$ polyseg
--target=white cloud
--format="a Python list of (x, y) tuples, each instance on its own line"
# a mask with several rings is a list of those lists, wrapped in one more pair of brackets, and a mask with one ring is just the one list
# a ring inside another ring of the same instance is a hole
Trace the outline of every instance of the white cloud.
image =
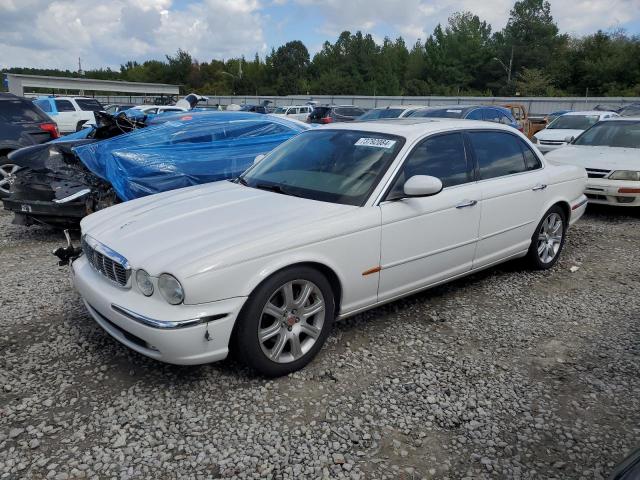
[(108, 66), (116, 67), (127, 60), (155, 58), (163, 58), (181, 48), (200, 60), (248, 54), (264, 49), (263, 15), (258, 0), (199, 0), (181, 8), (174, 7), (171, 0), (112, 0), (108, 2), (96, 2), (92, 0), (0, 0), (0, 67), (19, 66), (31, 66), (75, 69), (78, 56), (82, 58), (84, 68)]

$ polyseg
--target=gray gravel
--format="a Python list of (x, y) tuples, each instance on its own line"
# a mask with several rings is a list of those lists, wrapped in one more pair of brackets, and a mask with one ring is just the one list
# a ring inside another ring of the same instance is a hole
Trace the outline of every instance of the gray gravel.
[(276, 381), (255, 377), (231, 360), (201, 367), (170, 367), (136, 355), (110, 338), (86, 315), (63, 270), (56, 266), (50, 250), (61, 243), (61, 235), (43, 228), (26, 228), (10, 225), (10, 216), (0, 213), (0, 441), (0, 479), (137, 478), (451, 478), (603, 478), (630, 448), (640, 444), (640, 394), (639, 357), (640, 316), (639, 281), (640, 216), (614, 210), (592, 210), (571, 232), (561, 261), (552, 272), (529, 272), (509, 264), (354, 317), (338, 325), (319, 357), (307, 369)]

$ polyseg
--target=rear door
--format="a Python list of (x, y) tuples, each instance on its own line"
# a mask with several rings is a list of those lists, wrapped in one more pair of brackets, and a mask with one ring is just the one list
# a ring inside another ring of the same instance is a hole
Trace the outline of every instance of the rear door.
[(473, 264), (474, 268), (486, 266), (527, 250), (534, 230), (542, 215), (545, 200), (546, 174), (538, 157), (516, 133), (494, 130), (468, 131), (467, 136), (476, 161), (476, 165), (482, 199), (482, 217), (475, 259)]
[[(428, 137), (416, 146), (408, 156), (381, 206), (382, 216), (379, 301), (388, 300), (426, 286), (469, 271), (472, 267), (480, 223), (480, 186), (475, 182), (473, 160), (469, 157), (462, 132), (453, 132)], [(444, 189), (434, 196), (394, 199), (402, 196), (404, 183), (414, 175), (430, 175), (441, 179)]]
[(77, 123), (79, 119), (76, 109), (70, 101), (66, 99), (55, 99), (54, 101), (58, 114), (56, 119), (57, 121), (59, 130), (64, 133), (75, 132)]

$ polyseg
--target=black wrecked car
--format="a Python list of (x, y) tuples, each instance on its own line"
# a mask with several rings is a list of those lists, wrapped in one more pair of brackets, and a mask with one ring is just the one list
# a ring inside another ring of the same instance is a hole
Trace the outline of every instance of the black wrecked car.
[(9, 196), (10, 180), (18, 167), (7, 157), (11, 152), (26, 146), (41, 144), (59, 137), (57, 126), (53, 120), (37, 108), (29, 101), (9, 93), (0, 93), (0, 198), (5, 198)]
[[(63, 227), (77, 227), (79, 220), (90, 213), (112, 205), (118, 201), (111, 185), (90, 172), (74, 154), (73, 147), (113, 137), (145, 126), (145, 124), (122, 115), (113, 116), (103, 112), (96, 112), (97, 126), (54, 142), (22, 148), (9, 154), (9, 162), (15, 167), (10, 178), (10, 195), (2, 199), (5, 209), (14, 213), (13, 223), (27, 226), (35, 224)], [(78, 139), (75, 135), (87, 137)]]

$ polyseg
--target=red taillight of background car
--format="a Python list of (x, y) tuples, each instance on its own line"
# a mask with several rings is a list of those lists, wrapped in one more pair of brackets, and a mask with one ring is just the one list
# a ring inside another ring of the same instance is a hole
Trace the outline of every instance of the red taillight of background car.
[(51, 136), (52, 139), (56, 139), (60, 137), (60, 135), (56, 124), (54, 123), (43, 123), (38, 127), (42, 130), (48, 132)]
[(324, 117), (320, 119), (320, 123), (323, 124), (327, 124), (332, 123), (333, 119), (330, 117)]

